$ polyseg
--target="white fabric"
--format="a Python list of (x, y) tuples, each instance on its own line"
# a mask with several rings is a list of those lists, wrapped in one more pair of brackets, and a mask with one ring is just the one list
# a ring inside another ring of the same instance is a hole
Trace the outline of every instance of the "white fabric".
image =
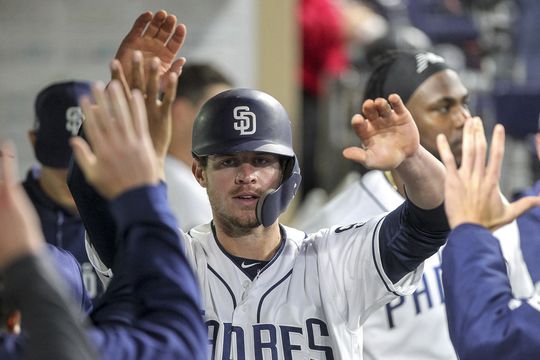
[(287, 235), (284, 247), (258, 276), (252, 282), (222, 250), (215, 240), (210, 225), (201, 225), (191, 230), (189, 235), (184, 234), (187, 251), (198, 276), (205, 308), (204, 316), (209, 328), (210, 354), (214, 354), (213, 359), (255, 359), (262, 358), (293, 359), (327, 359), (330, 351), (335, 359), (361, 359), (362, 347), (361, 325), (370, 314), (386, 302), (396, 297), (394, 293), (405, 294), (414, 292), (414, 284), (420, 279), (423, 266), (406, 276), (398, 283), (393, 285), (382, 271), (381, 260), (378, 254), (378, 234), (383, 217), (379, 216), (367, 222), (350, 227), (324, 229), (308, 236), (297, 230), (285, 227)]
[(209, 222), (212, 218), (212, 214), (210, 205), (206, 191), (196, 180), (192, 172), (192, 169), (184, 163), (170, 156), (166, 156), (164, 167), (167, 185), (167, 193), (170, 206), (173, 213), (177, 219), (182, 230), (189, 231), (192, 227)]
[[(426, 260), (422, 279), (415, 294), (396, 299), (371, 315), (364, 325), (364, 359), (390, 360), (397, 359), (425, 360), (456, 359), (457, 357), (449, 339), (442, 286), (440, 252)], [(311, 231), (316, 227), (339, 223), (344, 224), (357, 222), (384, 212), (393, 210), (405, 200), (390, 184), (381, 171), (370, 171), (357, 182), (350, 185), (338, 194), (316, 213), (304, 217), (311, 219), (301, 224), (295, 224), (300, 230)], [(521, 296), (531, 295), (533, 288), (519, 245), (519, 235), (516, 221), (496, 231), (495, 235), (500, 240), (502, 251), (507, 261), (513, 292)]]

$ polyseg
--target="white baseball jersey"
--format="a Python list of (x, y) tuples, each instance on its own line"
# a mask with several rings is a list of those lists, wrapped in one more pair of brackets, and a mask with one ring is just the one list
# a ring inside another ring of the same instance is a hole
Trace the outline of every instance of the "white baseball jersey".
[[(441, 262), (440, 253), (437, 253), (425, 261), (423, 278), (414, 294), (395, 299), (371, 315), (364, 325), (364, 359), (381, 359), (385, 360), (400, 359), (429, 360), (457, 358), (448, 334), (441, 275)], [(307, 222), (295, 226), (309, 232), (319, 227), (331, 224), (345, 224), (359, 221), (392, 210), (400, 205), (405, 200), (386, 179), (382, 171), (370, 171), (358, 181), (350, 185), (334, 197), (321, 209), (314, 214), (306, 216)], [(519, 245), (519, 238), (517, 226), (515, 222), (498, 230), (495, 235), (500, 239), (501, 247), (507, 263), (514, 293), (520, 296), (530, 295), (533, 290), (532, 282), (524, 263)]]
[(280, 250), (253, 281), (239, 269), (217, 243), (209, 224), (196, 227), (183, 236), (188, 253), (199, 279), (204, 306), (204, 317), (208, 326), (211, 359), (362, 359), (362, 325), (371, 313), (398, 295), (412, 293), (416, 282), (421, 278), (423, 265), (393, 285), (383, 270), (379, 250), (379, 232), (384, 216), (380, 216), (364, 223), (322, 230), (309, 236), (295, 229), (284, 227), (286, 238)]

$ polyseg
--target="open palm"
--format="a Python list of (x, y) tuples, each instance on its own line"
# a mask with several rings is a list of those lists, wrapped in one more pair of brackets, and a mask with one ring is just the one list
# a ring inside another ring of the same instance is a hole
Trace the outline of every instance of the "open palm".
[(344, 149), (343, 156), (349, 159), (358, 162), (371, 169), (388, 170), (394, 169), (401, 164), (403, 160), (415, 153), (420, 145), (418, 129), (410, 113), (406, 108), (398, 95), (394, 94), (387, 100), (380, 98), (374, 100), (366, 100), (361, 108), (364, 115), (358, 114), (354, 115), (351, 122), (353, 128), (362, 143), (362, 147), (351, 147)]
[(179, 74), (181, 67), (184, 63), (185, 59), (175, 59), (178, 52), (182, 46), (186, 35), (186, 27), (182, 24), (176, 25), (176, 16), (167, 14), (165, 11), (161, 10), (154, 15), (150, 12), (146, 12), (140, 15), (134, 23), (130, 31), (123, 40), (118, 49), (115, 58), (119, 60), (123, 68), (128, 84), (133, 84), (133, 75), (132, 62), (134, 51), (141, 51), (145, 69), (147, 69), (152, 59), (156, 57), (160, 59), (159, 70), (159, 75), (162, 76), (170, 71)]

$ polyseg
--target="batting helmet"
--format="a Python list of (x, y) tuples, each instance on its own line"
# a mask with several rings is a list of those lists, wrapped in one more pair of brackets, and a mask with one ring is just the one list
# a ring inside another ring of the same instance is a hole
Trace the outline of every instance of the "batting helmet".
[(266, 227), (270, 226), (287, 207), (296, 194), (301, 180), (300, 169), (292, 145), (292, 134), (291, 125), (287, 112), (275, 98), (261, 91), (249, 89), (232, 89), (220, 93), (209, 100), (205, 103), (198, 114), (193, 127), (192, 146), (193, 156), (197, 158), (215, 154), (227, 154), (250, 151), (265, 152), (280, 155), (286, 158), (284, 169), (283, 179), (279, 187), (271, 190), (258, 201), (256, 213), (259, 223)]

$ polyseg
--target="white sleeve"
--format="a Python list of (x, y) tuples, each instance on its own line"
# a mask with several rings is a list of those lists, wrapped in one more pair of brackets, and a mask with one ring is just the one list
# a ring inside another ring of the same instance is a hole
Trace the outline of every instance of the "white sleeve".
[(349, 324), (349, 328), (354, 329), (363, 324), (369, 315), (383, 305), (398, 296), (411, 294), (416, 288), (416, 283), (422, 278), (423, 264), (396, 283), (392, 283), (384, 271), (379, 249), (379, 231), (385, 216), (381, 215), (366, 222), (323, 230), (316, 235), (316, 240), (320, 273), (322, 296), (334, 307), (333, 311), (340, 313), (341, 318)]
[(88, 238), (88, 234), (85, 232), (85, 247), (88, 258), (93, 267), (96, 271), (100, 280), (102, 283), (105, 291), (113, 276), (112, 269), (108, 268), (101, 260), (97, 252), (93, 246), (90, 242)]

